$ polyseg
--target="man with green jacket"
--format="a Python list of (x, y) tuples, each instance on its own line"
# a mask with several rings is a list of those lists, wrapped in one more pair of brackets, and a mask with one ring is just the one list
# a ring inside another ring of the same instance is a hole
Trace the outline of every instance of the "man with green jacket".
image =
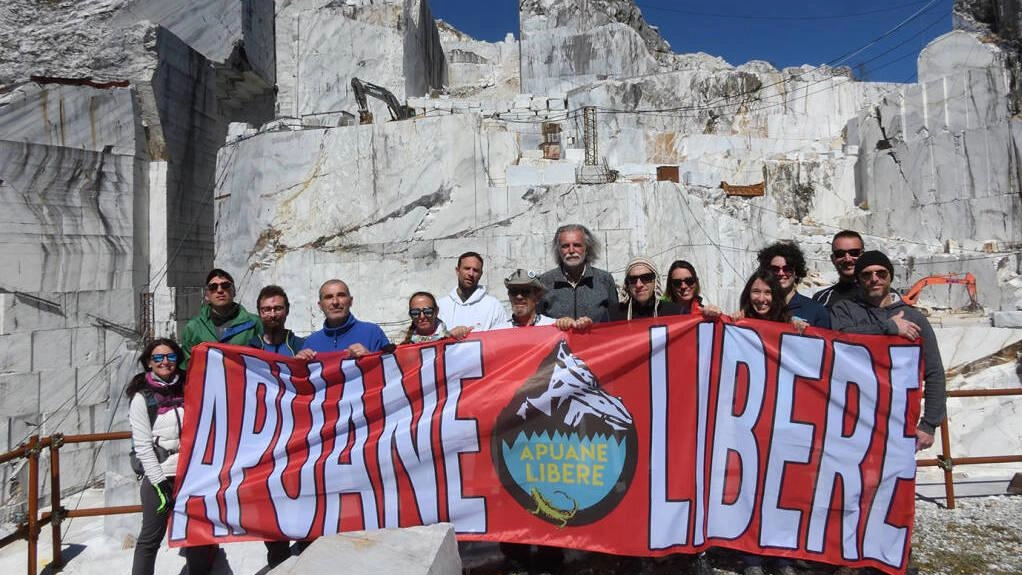
[(250, 313), (242, 306), (234, 301), (235, 293), (235, 286), (232, 276), (224, 270), (217, 268), (207, 274), (205, 289), (204, 302), (198, 314), (187, 323), (181, 338), (181, 344), (185, 357), (181, 365), (182, 370), (186, 368), (193, 347), (204, 342), (212, 342), (245, 345), (254, 337), (262, 336), (262, 327), (258, 317)]

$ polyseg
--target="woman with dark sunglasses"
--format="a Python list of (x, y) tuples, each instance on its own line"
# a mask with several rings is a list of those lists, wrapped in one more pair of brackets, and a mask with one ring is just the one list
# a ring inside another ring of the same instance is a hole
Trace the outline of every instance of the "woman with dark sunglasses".
[(421, 291), (413, 294), (409, 300), (409, 315), (411, 322), (404, 338), (401, 344), (430, 342), (453, 336), (443, 321), (439, 319), (437, 302), (434, 296), (428, 292)]
[[(131, 575), (153, 575), (157, 553), (166, 532), (168, 516), (174, 505), (173, 495), (183, 411), (183, 389), (185, 376), (179, 364), (184, 355), (180, 346), (171, 339), (159, 338), (145, 346), (139, 359), (144, 371), (136, 375), (126, 387), (134, 457), (141, 466), (141, 483), (142, 523), (135, 547)], [(203, 574), (209, 572), (217, 549), (215, 545), (184, 547), (188, 574)]]
[(636, 257), (630, 261), (626, 268), (624, 283), (624, 297), (618, 305), (610, 310), (610, 321), (630, 320), (640, 318), (678, 315), (682, 314), (682, 308), (673, 302), (663, 300), (659, 274), (655, 265), (651, 260), (643, 257)]
[(718, 317), (722, 312), (717, 306), (709, 305), (704, 305), (698, 275), (693, 265), (685, 260), (676, 260), (671, 265), (668, 272), (668, 288), (664, 298), (680, 306), (682, 314), (701, 314), (705, 317), (710, 318)]

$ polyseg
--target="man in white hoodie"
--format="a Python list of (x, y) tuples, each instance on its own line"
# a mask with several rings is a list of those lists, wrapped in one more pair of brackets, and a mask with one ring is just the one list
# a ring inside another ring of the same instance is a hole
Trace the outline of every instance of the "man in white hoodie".
[(484, 286), (479, 284), (483, 271), (483, 257), (475, 252), (467, 252), (459, 256), (456, 271), (458, 286), (439, 301), (439, 318), (448, 326), (456, 326), (449, 330), (456, 337), (463, 337), (472, 331), (484, 331), (505, 326), (509, 320), (508, 315), (503, 305), (493, 296), (487, 294)]

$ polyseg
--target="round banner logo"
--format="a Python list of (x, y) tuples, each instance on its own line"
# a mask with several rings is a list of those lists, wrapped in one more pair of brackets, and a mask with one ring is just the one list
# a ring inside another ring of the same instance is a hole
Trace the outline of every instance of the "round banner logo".
[(572, 354), (566, 342), (562, 340), (540, 365), (536, 373), (524, 383), (498, 417), (491, 447), (495, 466), (505, 488), (522, 507), (544, 520), (560, 527), (588, 524), (600, 518), (614, 509), (626, 492), (634, 474), (637, 457), (637, 438), (632, 418), (622, 402), (602, 390), (596, 377), (582, 360)]

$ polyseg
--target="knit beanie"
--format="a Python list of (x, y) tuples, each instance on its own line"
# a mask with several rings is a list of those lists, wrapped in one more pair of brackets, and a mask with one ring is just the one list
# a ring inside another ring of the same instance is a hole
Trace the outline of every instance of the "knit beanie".
[(857, 260), (855, 266), (855, 275), (857, 276), (867, 267), (876, 265), (880, 265), (886, 268), (893, 277), (894, 269), (892, 264), (888, 257), (882, 252), (874, 250), (870, 250), (863, 253)]
[[(632, 274), (634, 268), (641, 266), (648, 268), (655, 276), (654, 283), (654, 293), (651, 300), (657, 306), (657, 302), (662, 296), (661, 277), (657, 268), (653, 261), (647, 258), (639, 256), (634, 258), (627, 264), (625, 274), (625, 279)], [(628, 304), (628, 309), (627, 318), (631, 320), (631, 304), (632, 300), (631, 296), (628, 292), (626, 282), (624, 292), (624, 299)]]

